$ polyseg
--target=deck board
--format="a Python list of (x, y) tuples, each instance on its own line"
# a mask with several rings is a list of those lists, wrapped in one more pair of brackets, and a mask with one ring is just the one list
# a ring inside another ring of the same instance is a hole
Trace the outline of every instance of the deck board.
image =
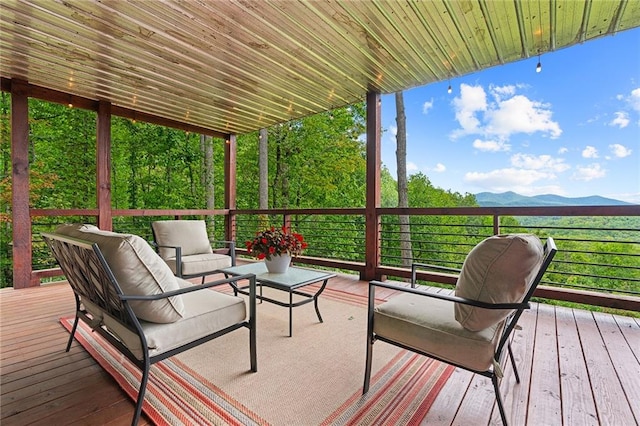
[[(637, 319), (533, 303), (532, 309), (524, 313), (519, 323), (523, 328), (515, 332), (512, 344), (522, 383), (516, 384), (512, 366), (507, 365), (500, 385), (510, 425), (535, 425), (542, 424), (567, 425), (600, 424), (605, 425), (638, 424), (640, 420), (640, 405), (629, 402), (640, 400), (640, 323)], [(76, 342), (68, 354), (64, 351), (69, 333), (59, 324), (59, 317), (74, 313), (74, 303), (71, 289), (64, 283), (20, 290), (0, 289), (0, 400), (1, 404), (0, 421), (1, 425), (54, 424), (92, 425), (99, 424), (122, 425), (130, 424), (134, 403)], [(472, 424), (501, 424), (490, 380), (457, 368), (435, 401), (422, 424), (433, 425)], [(369, 286), (354, 275), (340, 275), (329, 281), (329, 288), (366, 296)], [(394, 296), (392, 291), (380, 291), (376, 297), (383, 299)], [(431, 291), (445, 292), (449, 290), (432, 287)], [(140, 424), (147, 425), (149, 421), (144, 415)], [(30, 315), (26, 320), (23, 314), (27, 308)]]
[[(514, 336), (512, 342), (512, 347), (520, 379), (520, 385), (516, 381), (515, 375), (510, 363), (507, 363), (505, 368), (504, 377), (501, 382), (501, 392), (505, 406), (511, 408), (506, 410), (509, 421), (513, 424), (521, 423), (521, 419), (526, 419), (527, 413), (527, 407), (529, 403), (529, 385), (531, 377), (531, 367), (533, 363), (533, 358), (535, 343), (535, 333), (537, 318), (537, 304), (532, 304), (532, 309), (524, 311), (518, 323), (521, 329), (514, 331)], [(499, 424), (500, 415), (496, 408), (492, 417), (492, 424)]]
[(640, 365), (623, 335), (617, 323), (611, 316), (595, 313), (594, 317), (601, 334), (608, 353), (612, 361), (612, 365), (618, 377), (623, 388), (628, 401), (633, 401), (637, 403), (633, 404), (629, 404), (635, 418), (640, 420)]
[(538, 304), (538, 310), (533, 362), (530, 385), (529, 412), (528, 421), (532, 424), (546, 425), (555, 424), (560, 417), (562, 412), (560, 396), (560, 387), (555, 315), (555, 311), (553, 306)]
[(612, 425), (623, 425), (638, 424), (634, 417), (620, 381), (612, 362), (604, 340), (601, 335), (592, 313), (584, 311), (573, 311), (577, 322), (584, 355), (600, 423)]
[(586, 425), (597, 424), (597, 413), (584, 357), (582, 350), (576, 322), (571, 310), (558, 309), (556, 313), (556, 319), (558, 327), (558, 340), (560, 373), (561, 401), (572, 401), (572, 404), (563, 403), (563, 423), (570, 425)]

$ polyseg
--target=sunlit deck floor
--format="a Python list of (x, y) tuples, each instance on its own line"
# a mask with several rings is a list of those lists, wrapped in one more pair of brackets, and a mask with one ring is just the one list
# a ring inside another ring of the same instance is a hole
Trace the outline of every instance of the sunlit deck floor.
[[(523, 383), (516, 385), (511, 369), (507, 370), (501, 385), (507, 412), (512, 425), (632, 425), (640, 423), (640, 320), (540, 304), (535, 304), (521, 319), (522, 330), (516, 333), (513, 345)], [(59, 317), (74, 313), (74, 302), (70, 288), (64, 283), (22, 290), (0, 289), (1, 411), (0, 422), (3, 426), (34, 424), (58, 425), (67, 424), (97, 425), (101, 424), (124, 425), (130, 423), (134, 405), (105, 371), (76, 342), (68, 354), (64, 350), (68, 335), (58, 322)], [(493, 390), (488, 380), (458, 369), (447, 382), (425, 419), (424, 424), (445, 424), (475, 425), (499, 423)], [(332, 288), (364, 295), (368, 285), (351, 275), (340, 275), (329, 282)], [(144, 416), (140, 424), (149, 424)], [(364, 374), (359, 368), (354, 374)]]

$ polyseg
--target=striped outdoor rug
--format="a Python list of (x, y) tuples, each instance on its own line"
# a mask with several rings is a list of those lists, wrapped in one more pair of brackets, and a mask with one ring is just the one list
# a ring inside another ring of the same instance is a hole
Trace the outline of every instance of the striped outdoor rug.
[[(157, 425), (346, 425), (419, 424), (453, 371), (452, 367), (380, 342), (374, 345), (373, 372), (370, 391), (363, 397), (362, 390), (365, 358), (366, 326), (365, 298), (326, 288), (318, 303), (325, 323), (319, 323), (311, 303), (293, 310), (293, 337), (288, 337), (288, 309), (268, 303), (258, 304), (258, 373), (249, 372), (248, 330), (238, 330), (152, 366), (143, 411)], [(77, 340), (119, 384), (127, 394), (136, 399), (140, 376), (139, 370), (81, 322), (76, 335)], [(72, 318), (64, 318), (60, 321), (67, 330), (71, 328)]]

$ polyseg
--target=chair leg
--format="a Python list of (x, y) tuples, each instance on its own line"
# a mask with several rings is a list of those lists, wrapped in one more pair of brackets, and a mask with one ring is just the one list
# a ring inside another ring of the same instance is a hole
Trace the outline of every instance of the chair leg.
[[(255, 277), (251, 277), (249, 285), (249, 316), (250, 342), (250, 356), (251, 372), (257, 372), (257, 323), (256, 300), (256, 288)], [(232, 284), (235, 293), (237, 293), (235, 284)]]
[(367, 346), (366, 350), (365, 373), (363, 388), (363, 394), (365, 394), (369, 391), (371, 370), (372, 366), (373, 346), (375, 340), (374, 331), (374, 316), (375, 294), (375, 286), (370, 283), (368, 291), (367, 327)]
[(74, 291), (74, 295), (76, 306), (76, 313), (75, 318), (66, 348), (66, 352), (69, 352), (70, 350), (79, 321), (79, 314), (81, 306), (81, 301), (78, 295)]
[(518, 383), (520, 383), (520, 380), (518, 371), (516, 363), (514, 357), (510, 342), (507, 345), (510, 361), (513, 368), (517, 384)]
[(369, 389), (370, 385), (370, 378), (372, 365), (372, 361), (373, 341), (372, 336), (368, 335), (367, 338), (367, 345), (366, 354), (365, 371), (363, 389), (363, 395), (367, 393)]
[(132, 420), (132, 426), (136, 426), (138, 423), (141, 416), (143, 401), (144, 403), (144, 396), (146, 391), (147, 383), (149, 378), (150, 366), (149, 360), (145, 358), (145, 364), (142, 373), (141, 382), (133, 419)]
[(504, 426), (508, 426), (508, 424), (504, 408), (504, 406), (503, 402), (499, 388), (498, 377), (495, 374), (491, 377), (495, 392), (498, 406), (502, 422)]
[(257, 335), (255, 321), (250, 328), (250, 364), (252, 372), (257, 372)]
[(72, 344), (77, 327), (79, 322), (79, 318), (77, 314), (76, 314), (73, 326), (72, 327), (66, 348), (66, 352), (69, 352)]

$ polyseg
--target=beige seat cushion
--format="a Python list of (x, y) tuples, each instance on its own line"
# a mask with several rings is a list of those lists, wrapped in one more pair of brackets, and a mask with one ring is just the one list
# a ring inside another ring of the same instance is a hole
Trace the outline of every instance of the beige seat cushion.
[[(170, 324), (160, 324), (141, 321), (141, 325), (147, 341), (150, 356), (156, 356), (198, 339), (209, 335), (245, 320), (247, 316), (245, 302), (243, 298), (221, 293), (210, 289), (203, 289), (181, 295), (185, 308), (185, 314), (183, 318)], [(137, 358), (142, 359), (142, 353), (140, 341), (136, 334), (122, 325), (119, 321), (107, 315), (97, 307), (89, 302), (84, 305), (93, 316), (101, 319), (105, 326), (127, 346)], [(177, 278), (179, 287), (194, 287), (193, 283)]]
[[(55, 229), (57, 233), (91, 242), (97, 243), (124, 294), (131, 295), (152, 295), (179, 289), (176, 279), (173, 273), (163, 260), (158, 256), (147, 242), (138, 236), (129, 234), (121, 234), (107, 231), (103, 231), (92, 225), (62, 225)], [(138, 319), (160, 323), (169, 323), (181, 319), (184, 313), (184, 308), (181, 295), (157, 301), (133, 301), (129, 303)]]
[[(208, 237), (205, 221), (201, 220), (170, 220), (166, 221), (156, 221), (152, 223), (152, 226), (156, 243), (161, 246), (180, 246), (182, 249), (182, 256), (212, 253), (211, 244)], [(164, 259), (171, 259), (176, 257), (175, 249), (165, 248), (160, 247), (159, 252), (160, 256)]]
[(412, 348), (435, 356), (441, 359), (478, 371), (487, 371), (492, 365), (495, 349), (499, 341), (503, 323), (496, 324), (478, 332), (473, 332), (464, 328), (454, 317), (454, 303), (434, 298), (405, 293), (395, 297), (384, 303), (377, 306), (374, 313), (374, 332), (380, 336), (389, 338)]
[[(231, 257), (227, 255), (212, 253), (206, 253), (208, 254), (203, 254), (184, 256), (181, 258), (182, 262), (182, 272), (183, 276), (196, 275), (201, 275), (216, 270), (232, 266)], [(169, 258), (164, 260), (175, 275), (176, 272), (176, 258)]]
[[(456, 285), (455, 294), (460, 297), (492, 303), (514, 303), (522, 301), (524, 296), (541, 265), (544, 255), (543, 245), (536, 235), (525, 234), (515, 234), (494, 236), (486, 239), (473, 248), (465, 260)], [(472, 331), (477, 331), (491, 326), (502, 320), (513, 311), (507, 310), (490, 310), (456, 303), (455, 316), (462, 326)]]

